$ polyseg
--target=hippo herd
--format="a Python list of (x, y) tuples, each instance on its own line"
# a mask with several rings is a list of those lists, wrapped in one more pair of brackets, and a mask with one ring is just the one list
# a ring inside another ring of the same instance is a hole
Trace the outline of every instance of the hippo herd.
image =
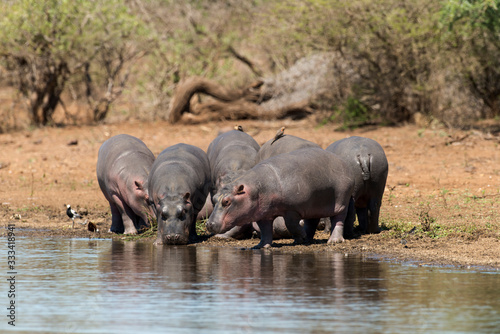
[(198, 217), (207, 217), (206, 226), (208, 231), (222, 238), (244, 238), (256, 233), (260, 234), (260, 243), (253, 248), (269, 248), (272, 244), (273, 238), (290, 237), (297, 243), (311, 243), (321, 218), (330, 218), (330, 236), (327, 243), (337, 243), (354, 236), (353, 225), (357, 215), (360, 233), (379, 233), (378, 217), (388, 173), (388, 164), (383, 148), (374, 140), (361, 137), (349, 137), (333, 143), (325, 149), (310, 141), (282, 132), (261, 146), (239, 127), (219, 135), (210, 144), (206, 153), (196, 146), (181, 143), (166, 148), (156, 158), (141, 140), (126, 134), (117, 135), (105, 141), (99, 149), (96, 171), (99, 185), (110, 205), (112, 216), (111, 233), (137, 234), (138, 230), (149, 225), (149, 219), (155, 217), (158, 224), (158, 230), (155, 244), (185, 244), (196, 241), (195, 223)]

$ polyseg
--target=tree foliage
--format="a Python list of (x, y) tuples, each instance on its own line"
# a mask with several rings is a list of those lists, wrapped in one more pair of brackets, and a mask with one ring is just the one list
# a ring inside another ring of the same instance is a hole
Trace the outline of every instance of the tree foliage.
[[(362, 109), (363, 119), (396, 123), (410, 120), (416, 113), (449, 121), (452, 115), (462, 115), (461, 120), (473, 117), (494, 117), (500, 115), (500, 0), (399, 1), (395, 0), (284, 0), (278, 1), (216, 0), (108, 0), (43, 0), (1, 1), (0, 10), (5, 14), (0, 19), (0, 65), (10, 84), (15, 85), (27, 100), (32, 121), (36, 124), (50, 124), (56, 107), (61, 106), (69, 98), (87, 103), (96, 122), (106, 118), (114, 101), (120, 96), (129, 109), (139, 110), (137, 117), (168, 118), (167, 111), (176, 87), (181, 80), (196, 76), (205, 78), (225, 87), (247, 87), (257, 80), (275, 77), (289, 69), (301, 59), (320, 54), (327, 54), (332, 71), (327, 71), (329, 96), (322, 86), (320, 97), (314, 101), (314, 108), (328, 109), (337, 121), (343, 116), (348, 121)], [(198, 100), (209, 98), (195, 94)]]
[(135, 41), (145, 34), (140, 23), (121, 0), (100, 1), (72, 0), (48, 0), (44, 1), (23, 0), (11, 2), (1, 2), (1, 11), (6, 14), (0, 20), (0, 60), (10, 74), (10, 80), (28, 100), (30, 114), (34, 124), (45, 125), (52, 122), (52, 116), (57, 106), (62, 103), (61, 97), (71, 80), (85, 86), (86, 98), (94, 112), (95, 120), (100, 120), (105, 117), (110, 103), (116, 96), (125, 79), (119, 77), (126, 64), (139, 54)]
[(444, 42), (455, 57), (459, 66), (459, 73), (466, 81), (474, 95), (481, 99), (487, 107), (487, 111), (481, 116), (500, 116), (500, 0), (477, 0), (465, 1), (451, 0), (444, 3), (441, 20), (447, 28), (446, 35)]

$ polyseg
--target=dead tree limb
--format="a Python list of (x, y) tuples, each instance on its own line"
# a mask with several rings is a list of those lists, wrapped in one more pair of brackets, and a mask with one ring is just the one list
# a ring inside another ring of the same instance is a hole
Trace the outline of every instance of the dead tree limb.
[[(184, 113), (189, 113), (190, 115), (186, 117), (186, 121), (195, 123), (216, 120), (228, 119), (232, 120), (241, 119), (278, 119), (288, 117), (299, 118), (311, 113), (312, 111), (307, 100), (293, 103), (273, 109), (263, 108), (259, 103), (262, 99), (262, 95), (261, 88), (264, 82), (260, 81), (256, 82), (243, 89), (235, 89), (229, 90), (214, 82), (204, 78), (196, 77), (191, 77), (180, 82), (176, 88), (175, 92), (170, 104), (168, 119), (170, 123), (176, 123), (180, 121)], [(208, 95), (214, 99), (199, 103), (191, 102), (192, 97), (199, 93)]]

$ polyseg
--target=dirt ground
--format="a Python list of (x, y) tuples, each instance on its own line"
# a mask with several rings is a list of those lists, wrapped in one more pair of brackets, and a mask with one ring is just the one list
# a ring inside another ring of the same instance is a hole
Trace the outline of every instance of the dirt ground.
[[(303, 246), (293, 245), (291, 240), (277, 240), (271, 251), (304, 252), (338, 251), (348, 253), (368, 253), (398, 261), (409, 261), (420, 265), (433, 264), (466, 267), (484, 267), (500, 269), (500, 138), (498, 132), (478, 131), (460, 131), (443, 128), (425, 129), (411, 125), (399, 127), (373, 127), (338, 133), (333, 125), (318, 126), (311, 120), (274, 122), (243, 121), (238, 123), (261, 144), (273, 137), (277, 129), (285, 124), (286, 132), (316, 142), (324, 148), (336, 140), (352, 135), (359, 135), (375, 139), (383, 146), (391, 166), (381, 212), (382, 233), (374, 235), (365, 235), (338, 245), (326, 245), (327, 235), (318, 231), (315, 244)], [(0, 224), (6, 228), (9, 223), (15, 225), (16, 236), (24, 235), (30, 237), (42, 236), (122, 238), (106, 232), (111, 224), (110, 211), (97, 183), (95, 169), (98, 149), (105, 140), (116, 134), (127, 133), (141, 138), (156, 155), (170, 145), (183, 142), (195, 145), (205, 150), (221, 130), (233, 128), (235, 122), (215, 122), (202, 125), (170, 125), (164, 122), (129, 122), (120, 124), (57, 128), (45, 128), (0, 135), (0, 211)], [(64, 207), (68, 203), (85, 215), (85, 221), (97, 224), (100, 233), (88, 232), (86, 226), (76, 223), (75, 229), (71, 229), (71, 221), (66, 215)], [(258, 243), (257, 239), (227, 242), (206, 237), (198, 244), (222, 247), (249, 247)], [(416, 232), (407, 234), (414, 226)], [(495, 127), (500, 128), (497, 120)]]

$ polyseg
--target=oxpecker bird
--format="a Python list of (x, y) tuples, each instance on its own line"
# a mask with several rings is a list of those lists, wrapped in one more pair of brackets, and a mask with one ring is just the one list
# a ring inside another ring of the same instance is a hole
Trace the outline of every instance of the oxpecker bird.
[(277, 140), (282, 137), (284, 136), (285, 127), (284, 126), (280, 128), (277, 132), (272, 142), (271, 141), (271, 145)]

